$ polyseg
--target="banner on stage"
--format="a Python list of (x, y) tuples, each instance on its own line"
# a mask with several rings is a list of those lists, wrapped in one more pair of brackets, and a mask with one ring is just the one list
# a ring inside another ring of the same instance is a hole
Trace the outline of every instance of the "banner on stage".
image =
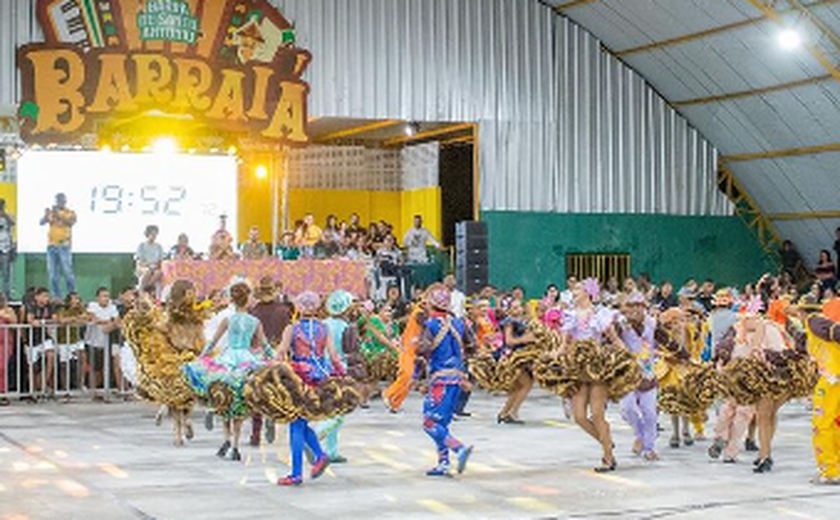
[(95, 130), (98, 122), (132, 117), (149, 112), (186, 116), (227, 132), (243, 132), (260, 139), (291, 145), (307, 144), (307, 104), (309, 87), (302, 77), (312, 57), (309, 52), (296, 46), (294, 27), (268, 0), (37, 0), (37, 15), (47, 41), (21, 46), (16, 57), (22, 77), (23, 94), (20, 112), (23, 138), (31, 142), (69, 142)]

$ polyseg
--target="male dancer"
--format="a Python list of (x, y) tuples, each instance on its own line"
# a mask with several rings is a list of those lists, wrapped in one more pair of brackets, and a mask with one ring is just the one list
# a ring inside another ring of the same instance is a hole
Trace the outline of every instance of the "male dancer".
[(654, 338), (655, 320), (647, 314), (645, 297), (640, 292), (635, 292), (628, 296), (621, 310), (626, 321), (619, 327), (622, 341), (636, 358), (641, 368), (644, 377), (638, 388), (620, 400), (621, 417), (632, 426), (636, 437), (632, 451), (650, 461), (658, 460), (658, 456), (655, 450), (655, 443), (657, 435), (657, 380), (654, 371), (656, 360), (656, 347)]
[(438, 452), (438, 465), (427, 472), (427, 476), (450, 476), (449, 452), (451, 451), (457, 456), (457, 473), (463, 473), (473, 448), (464, 445), (449, 433), (449, 429), (462, 387), (468, 384), (464, 366), (464, 347), (472, 348), (470, 336), (463, 320), (456, 318), (449, 312), (451, 294), (445, 286), (437, 284), (428, 290), (428, 299), (431, 309), (420, 344), (419, 354), (428, 357), (429, 374), (429, 387), (424, 400), (423, 410), (425, 431), (436, 444)]

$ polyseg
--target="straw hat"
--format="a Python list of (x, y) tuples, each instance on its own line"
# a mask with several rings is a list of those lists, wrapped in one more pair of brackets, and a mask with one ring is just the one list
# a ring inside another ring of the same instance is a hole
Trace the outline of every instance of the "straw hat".
[(259, 280), (259, 284), (254, 291), (254, 296), (258, 299), (264, 301), (269, 301), (275, 299), (277, 296), (277, 287), (272, 277), (268, 276), (264, 276)]

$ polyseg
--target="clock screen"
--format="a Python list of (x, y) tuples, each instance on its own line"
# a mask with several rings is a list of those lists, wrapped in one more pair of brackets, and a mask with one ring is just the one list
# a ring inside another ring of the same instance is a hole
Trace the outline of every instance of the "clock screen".
[(47, 244), (47, 225), (39, 225), (47, 209), (53, 207), (56, 193), (66, 193), (68, 208), (76, 212), (77, 222), (72, 231), (73, 251), (92, 253), (133, 253), (143, 239), (146, 226), (154, 224), (160, 228), (159, 242), (167, 251), (176, 241), (179, 233), (186, 233), (195, 252), (206, 252), (212, 235), (218, 228), (220, 214), (228, 215), (227, 228), (235, 238), (237, 218), (237, 165), (234, 157), (175, 154), (132, 154), (74, 151), (28, 151), (18, 162), (18, 246), (21, 252), (45, 252)]

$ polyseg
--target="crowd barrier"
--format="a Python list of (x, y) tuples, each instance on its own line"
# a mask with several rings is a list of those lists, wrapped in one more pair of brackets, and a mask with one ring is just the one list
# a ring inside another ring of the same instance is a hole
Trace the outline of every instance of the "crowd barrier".
[(61, 325), (48, 323), (44, 325), (0, 325), (0, 398), (13, 399), (26, 399), (86, 397), (106, 399), (123, 397), (132, 394), (132, 382), (135, 378), (134, 358), (119, 332), (112, 332), (106, 347), (96, 347), (85, 343), (85, 325)]

